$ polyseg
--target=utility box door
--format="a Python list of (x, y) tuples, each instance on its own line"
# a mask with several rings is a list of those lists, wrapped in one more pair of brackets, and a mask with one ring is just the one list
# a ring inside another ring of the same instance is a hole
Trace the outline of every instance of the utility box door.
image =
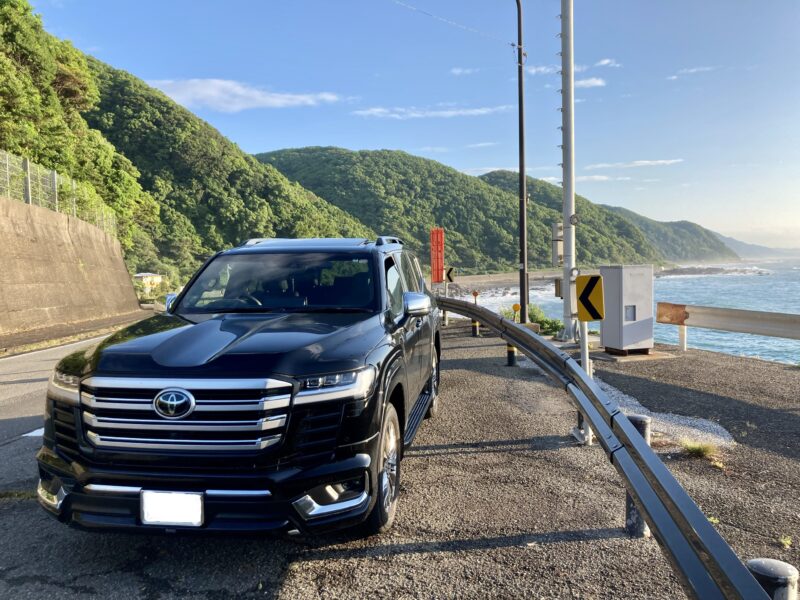
[(599, 268), (604, 284), (605, 319), (601, 324), (601, 344), (607, 348), (622, 351), (652, 349), (654, 345), (653, 336), (654, 319), (653, 272), (652, 265), (617, 265)]

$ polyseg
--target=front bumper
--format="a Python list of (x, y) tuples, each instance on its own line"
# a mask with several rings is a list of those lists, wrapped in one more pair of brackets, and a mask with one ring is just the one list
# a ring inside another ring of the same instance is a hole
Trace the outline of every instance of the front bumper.
[[(346, 458), (308, 469), (290, 468), (266, 472), (252, 471), (221, 472), (126, 470), (98, 468), (64, 460), (57, 452), (45, 446), (37, 454), (40, 479), (38, 491), (39, 502), (49, 513), (65, 523), (83, 529), (102, 529), (150, 532), (220, 532), (245, 533), (298, 531), (314, 534), (347, 528), (363, 522), (373, 507), (376, 476), (374, 460), (377, 438), (360, 446), (360, 452)], [(141, 524), (141, 490), (203, 492), (204, 525), (198, 527), (167, 527)], [(318, 492), (345, 481), (355, 490), (335, 499)]]

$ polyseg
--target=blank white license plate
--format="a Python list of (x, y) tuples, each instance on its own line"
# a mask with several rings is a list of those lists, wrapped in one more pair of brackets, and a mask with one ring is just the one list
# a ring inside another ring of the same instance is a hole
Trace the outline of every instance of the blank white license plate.
[(175, 526), (187, 526), (198, 527), (203, 524), (203, 493), (177, 492), (151, 491), (141, 491), (141, 519), (143, 524), (150, 525)]

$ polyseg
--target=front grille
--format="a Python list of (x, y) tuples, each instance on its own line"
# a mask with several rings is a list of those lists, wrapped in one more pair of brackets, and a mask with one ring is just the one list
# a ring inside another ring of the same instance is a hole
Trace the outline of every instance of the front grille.
[[(281, 442), (289, 417), (288, 412), (291, 401), (292, 387), (289, 383), (272, 379), (176, 380), (158, 380), (93, 377), (84, 381), (81, 387), (81, 422), (87, 441), (99, 450), (120, 451), (138, 450), (143, 451), (261, 451)], [(188, 391), (195, 397), (196, 405), (194, 411), (183, 419), (164, 419), (153, 409), (153, 401), (158, 393), (167, 387), (180, 388)]]

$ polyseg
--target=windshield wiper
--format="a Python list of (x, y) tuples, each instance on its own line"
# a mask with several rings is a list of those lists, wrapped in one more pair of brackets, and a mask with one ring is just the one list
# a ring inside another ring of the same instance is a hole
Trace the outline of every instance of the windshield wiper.
[(367, 313), (374, 312), (370, 309), (361, 307), (320, 306), (317, 307), (313, 306), (306, 306), (304, 307), (295, 307), (283, 309), (287, 312), (298, 312), (333, 313)]

